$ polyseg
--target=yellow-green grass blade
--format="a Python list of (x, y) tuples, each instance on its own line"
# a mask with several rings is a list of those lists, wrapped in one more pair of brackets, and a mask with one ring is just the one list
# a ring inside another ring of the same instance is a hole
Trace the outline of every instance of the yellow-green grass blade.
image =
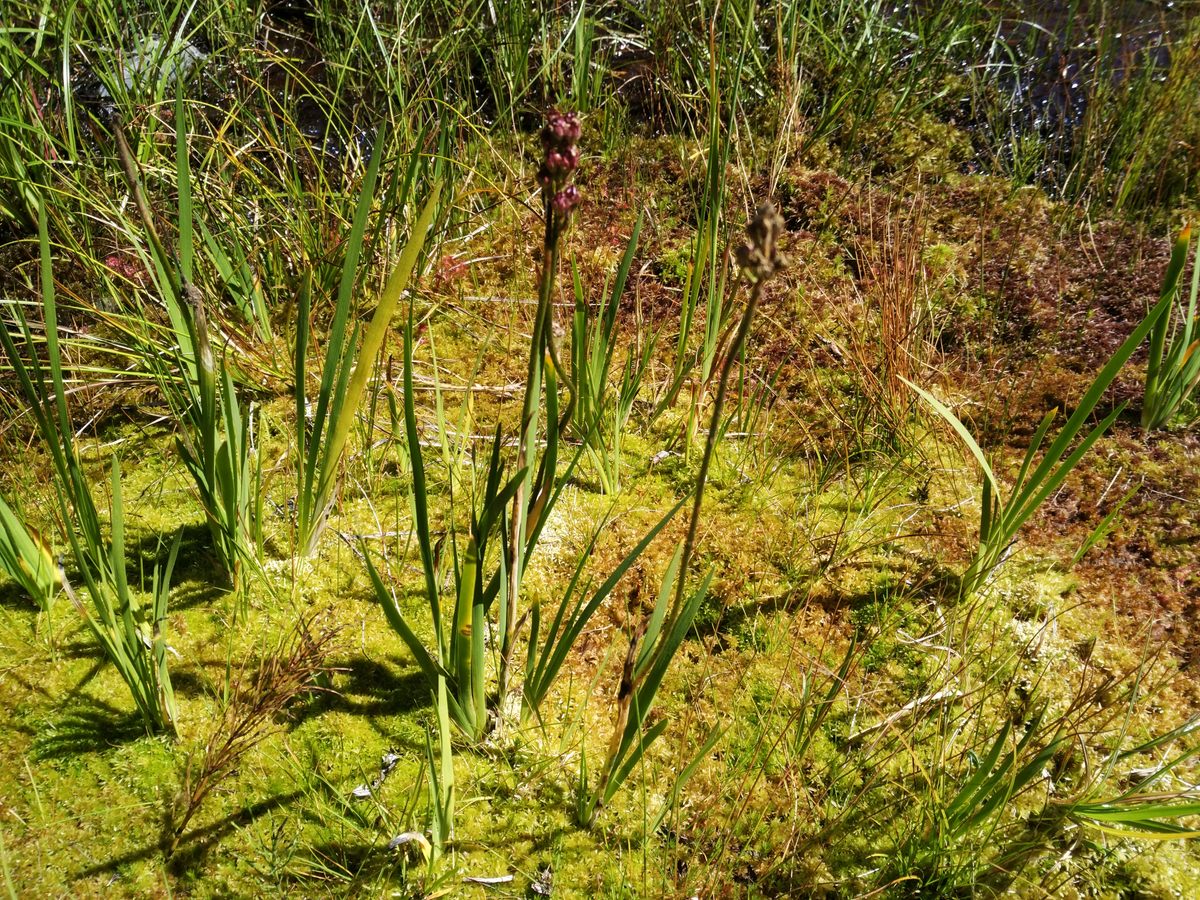
[(408, 285), (424, 246), (434, 215), (438, 209), (441, 186), (435, 185), (418, 218), (397, 264), (386, 284), (378, 305), (362, 340), (354, 368), (344, 395), (334, 413), (327, 445), (322, 448), (322, 462), (315, 492), (319, 514), (323, 514), (330, 501), (335, 474), (369, 377), (374, 370), (376, 361), (400, 298)]

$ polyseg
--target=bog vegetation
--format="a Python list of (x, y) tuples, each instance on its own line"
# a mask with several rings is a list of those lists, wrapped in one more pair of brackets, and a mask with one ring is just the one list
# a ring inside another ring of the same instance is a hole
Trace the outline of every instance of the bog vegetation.
[(289, 0), (219, 3), (5, 0), (0, 40), (0, 886), (7, 896), (869, 896), (1188, 897), (1200, 895), (1199, 649), (1200, 245), (1187, 224), (1200, 208), (1200, 24), (1186, 4), (682, 0), (678, 3)]

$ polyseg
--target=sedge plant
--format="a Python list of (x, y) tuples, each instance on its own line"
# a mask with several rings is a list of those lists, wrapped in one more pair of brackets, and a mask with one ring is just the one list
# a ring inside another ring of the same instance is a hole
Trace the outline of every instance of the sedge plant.
[(151, 250), (148, 268), (158, 287), (172, 327), (172, 341), (166, 354), (152, 335), (142, 339), (143, 355), (181, 430), (176, 443), (179, 455), (192, 479), (205, 514), (216, 553), (235, 592), (242, 587), (241, 573), (245, 564), (256, 560), (256, 544), (251, 513), (252, 468), (250, 450), (251, 417), (239, 400), (232, 368), (225, 353), (215, 353), (206, 298), (195, 280), (196, 256), (191, 172), (188, 159), (187, 121), (181, 92), (176, 95), (175, 173), (178, 187), (177, 250), (171, 253), (161, 238), (142, 188), (137, 161), (120, 126), (115, 127), (116, 146)]
[(1197, 302), (1200, 295), (1200, 239), (1192, 255), (1192, 275), (1186, 308), (1174, 299), (1182, 294), (1181, 278), (1187, 261), (1187, 249), (1191, 231), (1189, 226), (1181, 232), (1176, 242), (1164, 279), (1161, 298), (1170, 298), (1170, 309), (1158, 318), (1151, 332), (1141, 422), (1143, 429), (1150, 430), (1162, 427), (1187, 408), (1200, 382), (1200, 338), (1197, 327)]
[[(568, 585), (544, 626), (540, 602), (534, 601), (529, 609), (530, 625), (527, 657), (522, 694), (522, 713), (537, 715), (571, 650), (595, 613), (610, 596), (621, 579), (686, 502), (686, 495), (655, 524), (589, 596), (590, 584), (581, 582), (587, 560), (591, 557), (597, 541), (608, 523), (604, 522), (595, 530), (587, 548), (580, 558)], [(645, 646), (653, 646), (658, 639), (663, 625), (666, 609), (661, 598), (650, 621)], [(631, 676), (640, 680), (648, 674), (649, 654), (646, 654), (636, 672)]]
[[(982, 493), (978, 546), (973, 560), (961, 579), (961, 593), (965, 598), (979, 590), (1009, 555), (1021, 528), (1048, 497), (1056, 491), (1088, 451), (1110, 427), (1125, 406), (1120, 404), (1092, 427), (1087, 426), (1102, 398), (1126, 362), (1167, 316), (1176, 299), (1173, 284), (1099, 371), (1070, 417), (1038, 458), (1057, 413), (1054, 409), (1043, 417), (1027, 449), (1016, 477), (1006, 495), (985, 453), (966, 427), (943, 402), (911, 382), (905, 381), (957, 434), (981, 468), (984, 478)], [(1169, 269), (1182, 271), (1187, 251), (1187, 233), (1176, 244)]]
[[(922, 891), (954, 894), (964, 883), (985, 889), (989, 895), (1002, 896), (1040, 857), (1080, 841), (1165, 840), (1194, 838), (1198, 832), (1188, 820), (1200, 813), (1195, 787), (1170, 783), (1200, 750), (1189, 738), (1200, 725), (1195, 716), (1175, 728), (1132, 742), (1127, 740), (1134, 714), (1150, 693), (1148, 660), (1144, 659), (1127, 672), (1088, 683), (1086, 673), (1066, 707), (1055, 710), (1041, 695), (1045, 669), (1027, 681), (1022, 717), (992, 725), (979, 715), (987, 708), (980, 697), (936, 718), (943, 741), (930, 748), (942, 764), (921, 769), (930, 782), (894, 853), (888, 855), (881, 881), (898, 878), (919, 880)], [(1119, 681), (1129, 690), (1128, 702), (1106, 707), (1095, 698)], [(901, 739), (910, 747), (919, 746), (922, 723), (915, 720)], [(979, 686), (980, 696), (1001, 686), (986, 679)]]
[(643, 760), (650, 747), (666, 730), (670, 720), (663, 718), (646, 727), (647, 720), (670, 664), (690, 630), (711, 583), (711, 572), (669, 619), (668, 614), (677, 586), (685, 578), (680, 566), (685, 547), (679, 546), (665, 573), (654, 609), (632, 637), (622, 670), (616, 701), (614, 726), (604, 760), (593, 783), (585, 746), (581, 753), (576, 792), (575, 820), (583, 827), (592, 827), (600, 811), (611, 802), (621, 787)]
[(146, 604), (130, 586), (126, 577), (125, 517), (119, 460), (112, 458), (110, 483), (111, 497), (109, 538), (105, 537), (102, 521), (76, 444), (67, 401), (59, 342), (57, 309), (45, 204), (42, 199), (38, 209), (43, 318), (45, 331), (44, 351), (50, 373), (44, 370), (32, 330), (23, 315), (17, 320), (27, 353), (23, 357), (12, 334), (0, 328), (0, 337), (34, 421), (50, 455), (60, 516), (76, 567), (90, 602), (89, 609), (63, 576), (63, 589), (128, 687), (147, 731), (175, 734), (177, 713), (168, 667), (167, 606), (170, 579), (181, 536), (177, 535), (165, 568), (156, 572), (151, 603)]
[[(727, 174), (734, 145), (734, 130), (740, 78), (735, 77), (726, 101), (727, 117), (722, 121), (722, 100), (718, 67), (715, 58), (710, 66), (708, 129), (704, 186), (698, 201), (699, 227), (693, 241), (685, 279), (670, 383), (654, 411), (655, 418), (674, 404), (687, 378), (699, 369), (697, 391), (708, 384), (719, 347), (720, 338), (726, 323), (725, 297), (728, 277), (727, 261), (720, 252), (725, 224), (725, 203), (727, 195)], [(696, 321), (702, 317), (704, 322), (704, 333), (699, 347), (693, 346), (693, 332)], [(689, 410), (689, 417), (694, 418), (697, 406), (694, 402)], [(743, 51), (738, 63), (739, 73), (746, 47), (744, 34)], [(688, 435), (693, 430), (689, 422)]]
[[(543, 631), (541, 606), (535, 601), (525, 615), (518, 615), (522, 578), (547, 520), (582, 452), (595, 442), (605, 392), (600, 380), (608, 377), (604, 356), (612, 354), (613, 318), (596, 323), (594, 332), (577, 308), (573, 337), (585, 343), (572, 348), (574, 377), (564, 370), (554, 333), (553, 300), (560, 245), (580, 196), (571, 179), (579, 159), (580, 122), (576, 115), (551, 112), (541, 135), (545, 157), (537, 177), (543, 191), (544, 236), (538, 302), (531, 342), (518, 445), (519, 474), (511, 503), (505, 559), (498, 574), (509, 580), (496, 618), (501, 636), (497, 701), (500, 727), (504, 725), (511, 682), (518, 629), (525, 620), (530, 623), (524, 687), (520, 707), (523, 715), (537, 712), (569, 652), (595, 612), (677, 510), (671, 510), (632, 549), (593, 593), (579, 587), (585, 552), (566, 591), (560, 597)], [(592, 419), (579, 421), (583, 442), (560, 480), (558, 470), (559, 447), (580, 410)], [(615, 289), (604, 313), (612, 316), (631, 263), (637, 238), (636, 229), (618, 270)], [(631, 356), (618, 403), (616, 427), (621, 428), (621, 404), (630, 407), (640, 376)], [(560, 412), (557, 387), (560, 381), (567, 387), (567, 400)], [(539, 433), (546, 445), (539, 458)], [(588, 345), (588, 337), (595, 336), (596, 344)]]
[[(332, 324), (325, 342), (319, 389), (309, 420), (307, 382), (311, 337), (311, 279), (301, 285), (294, 356), (297, 465), (296, 522), (299, 548), (305, 556), (314, 553), (338, 493), (341, 459), (398, 303), (414, 275), (439, 204), (441, 183), (435, 183), (414, 223), (398, 261), (387, 280), (371, 320), (359, 342), (357, 328), (351, 328), (351, 315), (360, 258), (364, 246), (366, 225), (374, 195), (384, 141), (378, 140), (368, 166), (346, 248)], [(420, 152), (413, 153), (397, 195), (397, 208), (402, 208), (416, 190), (421, 159)]]

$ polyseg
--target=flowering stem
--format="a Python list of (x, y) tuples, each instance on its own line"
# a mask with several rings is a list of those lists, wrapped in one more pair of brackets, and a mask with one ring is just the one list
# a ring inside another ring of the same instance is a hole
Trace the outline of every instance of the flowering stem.
[(536, 421), (541, 392), (548, 334), (552, 331), (552, 305), (554, 278), (558, 259), (558, 236), (547, 199), (546, 225), (539, 288), (539, 298), (532, 333), (518, 448), (518, 465), (526, 469), (513, 499), (510, 542), (508, 548), (508, 591), (505, 600), (504, 630), (498, 677), (498, 695), (501, 705), (508, 694), (511, 662), (517, 622), (517, 600), (522, 576), (523, 554), (528, 522), (527, 496), (534, 482), (532, 471), (536, 438)]
[(735, 361), (740, 355), (747, 339), (764, 283), (788, 264), (786, 256), (778, 250), (777, 242), (784, 229), (784, 221), (769, 201), (760, 206), (757, 213), (747, 226), (747, 241), (736, 249), (736, 256), (743, 274), (753, 282), (750, 295), (739, 326), (722, 365), (712, 416), (697, 481), (691, 518), (683, 547), (673, 603), (668, 621), (673, 622), (683, 608), (688, 567), (694, 548), (707, 476), (719, 437), (722, 414), (730, 375)]
[[(542, 189), (544, 230), (538, 304), (533, 327), (518, 445), (518, 466), (524, 470), (514, 494), (507, 552), (507, 595), (503, 598), (501, 617), (503, 635), (498, 676), (498, 703), (500, 726), (510, 688), (512, 656), (516, 639), (518, 600), (525, 558), (531, 548), (529, 534), (534, 533), (553, 486), (557, 443), (564, 436), (576, 406), (575, 388), (560, 361), (554, 332), (553, 299), (561, 238), (568, 226), (573, 208), (580, 202), (580, 191), (569, 181), (581, 158), (577, 144), (581, 129), (577, 115), (550, 112), (540, 137), (546, 155), (536, 177)], [(535, 471), (538, 418), (543, 389), (555, 392), (559, 381), (567, 387), (568, 400), (557, 422), (546, 423), (547, 449)], [(555, 376), (545, 379), (547, 358)]]
[(715, 396), (712, 416), (697, 480), (693, 505), (688, 531), (685, 539), (671, 612), (667, 621), (674, 621), (683, 604), (688, 566), (694, 548), (701, 512), (704, 490), (711, 462), (720, 433), (720, 424), (727, 392), (729, 378), (735, 361), (740, 355), (749, 333), (764, 281), (758, 279), (753, 285), (747, 305), (722, 365), (717, 391)]

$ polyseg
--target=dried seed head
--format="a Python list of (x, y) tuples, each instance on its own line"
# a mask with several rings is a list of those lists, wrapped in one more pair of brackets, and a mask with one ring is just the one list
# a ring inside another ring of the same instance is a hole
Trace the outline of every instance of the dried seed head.
[(785, 232), (785, 222), (770, 201), (764, 201), (747, 227), (747, 240), (735, 249), (735, 255), (738, 265), (748, 277), (755, 281), (766, 280), (788, 265), (787, 257), (777, 247), (778, 238)]

